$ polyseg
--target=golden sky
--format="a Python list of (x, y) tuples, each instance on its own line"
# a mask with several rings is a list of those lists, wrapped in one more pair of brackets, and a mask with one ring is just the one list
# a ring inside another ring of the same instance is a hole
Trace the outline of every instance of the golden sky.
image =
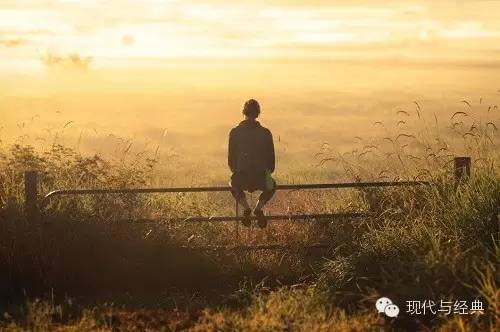
[(255, 0), (246, 2), (222, 0), (209, 1), (179, 0), (102, 1), (98, 0), (0, 0), (0, 70), (40, 70), (49, 65), (64, 65), (80, 67), (153, 66), (175, 60), (195, 61), (269, 59), (310, 61), (333, 59), (354, 61), (377, 60), (399, 60), (417, 62), (427, 62), (496, 64), (500, 54), (500, 1), (489, 0), (387, 1), (310, 1)]

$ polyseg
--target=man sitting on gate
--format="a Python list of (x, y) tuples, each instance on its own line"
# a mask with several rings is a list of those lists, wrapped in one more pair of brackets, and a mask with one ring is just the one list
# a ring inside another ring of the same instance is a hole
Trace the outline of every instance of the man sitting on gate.
[(256, 119), (260, 113), (260, 105), (256, 100), (251, 99), (244, 103), (243, 112), (246, 119), (230, 131), (228, 153), (228, 165), (232, 172), (231, 181), (231, 192), (237, 203), (241, 205), (244, 209), (243, 214), (243, 225), (249, 227), (251, 223), (250, 221), (251, 209), (246, 199), (244, 191), (252, 192), (256, 190), (262, 191), (258, 201), (253, 211), (257, 218), (259, 227), (263, 228), (267, 226), (267, 221), (262, 210), (265, 204), (271, 199), (275, 192), (276, 184), (271, 175), (275, 168), (275, 156), (273, 138), (270, 130), (262, 126)]

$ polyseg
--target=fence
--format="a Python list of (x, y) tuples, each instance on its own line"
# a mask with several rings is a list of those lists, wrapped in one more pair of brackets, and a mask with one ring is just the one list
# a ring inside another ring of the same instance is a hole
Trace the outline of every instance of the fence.
[[(78, 195), (136, 194), (161, 193), (216, 192), (225, 192), (230, 191), (231, 187), (188, 187), (166, 188), (133, 188), (111, 189), (64, 189), (51, 191), (40, 200), (38, 198), (38, 173), (34, 171), (25, 171), (25, 212), (29, 220), (38, 220), (41, 215), (40, 210), (45, 207), (49, 200), (59, 196)], [(276, 190), (300, 190), (323, 189), (391, 187), (427, 185), (427, 181), (397, 181), (387, 182), (382, 182), (324, 183), (320, 184), (278, 185)], [(357, 218), (368, 216), (370, 213), (356, 212), (344, 212), (340, 213), (271, 215), (264, 217), (268, 220), (315, 220)], [(264, 250), (289, 249), (293, 246), (270, 244), (263, 245), (243, 246), (199, 246), (195, 247), (187, 246), (182, 248), (198, 250)], [(177, 221), (190, 222), (209, 222), (242, 221), (243, 217), (238, 216), (238, 205), (237, 203), (235, 216), (216, 216), (208, 217), (200, 216), (181, 218), (172, 218), (165, 222)], [(467, 157), (456, 157), (454, 161), (454, 170), (455, 180), (458, 182), (469, 178), (471, 173), (471, 159)], [(312, 244), (301, 249), (326, 249), (329, 245), (317, 244)], [(141, 223), (150, 222), (147, 220), (135, 220)], [(257, 217), (251, 217), (253, 221)]]
[[(42, 208), (47, 204), (49, 200), (57, 196), (72, 195), (92, 195), (115, 194), (168, 193), (209, 192), (225, 192), (230, 191), (231, 187), (188, 187), (166, 188), (134, 188), (112, 189), (69, 189), (55, 190), (48, 193), (39, 201), (38, 198), (38, 173), (35, 171), (25, 171), (25, 210), (28, 218), (37, 218), (40, 214), (40, 208)], [(322, 189), (359, 188), (382, 187), (413, 186), (429, 183), (425, 181), (395, 181), (389, 182), (386, 181), (382, 182), (360, 182), (342, 183), (298, 184), (278, 185), (276, 190), (299, 190)], [(268, 220), (315, 220), (329, 218), (353, 218), (366, 216), (367, 213), (352, 212), (346, 213), (308, 214), (286, 215), (271, 215), (264, 217)], [(470, 177), (471, 161), (470, 157), (458, 157), (454, 159), (454, 172), (457, 182)], [(201, 216), (169, 219), (172, 221), (201, 222), (236, 221), (244, 219), (239, 216), (236, 208), (236, 216), (225, 216), (205, 217)], [(251, 217), (252, 221), (257, 218)]]

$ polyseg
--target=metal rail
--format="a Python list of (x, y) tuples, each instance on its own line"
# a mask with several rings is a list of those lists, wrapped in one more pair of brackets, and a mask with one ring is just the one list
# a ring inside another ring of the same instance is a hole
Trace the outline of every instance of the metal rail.
[[(267, 221), (274, 220), (301, 220), (305, 221), (309, 220), (334, 219), (351, 219), (355, 218), (368, 217), (373, 215), (372, 213), (354, 212), (347, 212), (343, 213), (334, 213), (312, 214), (277, 215), (269, 215), (264, 217)], [(173, 222), (188, 222), (192, 223), (203, 222), (215, 222), (238, 221), (242, 221), (245, 219), (240, 216), (210, 216), (208, 217), (184, 217), (160, 219), (138, 219), (130, 221), (130, 223), (143, 224), (147, 224), (152, 223), (159, 224)], [(258, 220), (255, 216), (251, 216), (249, 220)]]
[[(225, 192), (230, 191), (231, 187), (175, 187), (173, 188), (134, 188), (112, 189), (71, 189), (51, 191), (42, 198), (41, 202), (41, 206), (44, 206), (53, 196), (70, 195), (118, 194), (160, 193), (200, 192)], [(278, 185), (275, 190), (290, 190), (313, 189), (328, 189), (351, 188), (385, 187), (413, 186), (429, 184), (425, 181), (398, 181), (392, 182), (384, 181), (382, 182), (360, 182), (340, 183), (306, 184), (298, 184)]]
[[(37, 171), (25, 171), (25, 210), (29, 220), (37, 220), (40, 215), (40, 208), (45, 206), (52, 197), (64, 195), (118, 194), (161, 193), (202, 192), (225, 192), (230, 191), (231, 187), (187, 187), (165, 188), (148, 188), (100, 189), (81, 189), (57, 190), (49, 192), (38, 203), (37, 196)], [(299, 184), (278, 185), (276, 189), (281, 190), (322, 189), (389, 187), (429, 185), (428, 181), (384, 181), (382, 182), (355, 182), (345, 183)], [(373, 214), (371, 213), (349, 212), (345, 213), (306, 214), (290, 215), (275, 215), (265, 216), (266, 220), (310, 220), (333, 219), (349, 219), (365, 217)], [(178, 249), (199, 250), (261, 250), (292, 249), (297, 247), (287, 245), (274, 245), (240, 246), (182, 246)], [(159, 222), (177, 221), (188, 222), (209, 222), (240, 221), (244, 218), (239, 216), (236, 208), (236, 216), (193, 217), (165, 219)], [(455, 162), (455, 179), (457, 183), (465, 181), (470, 177), (471, 159), (467, 157), (456, 157)], [(301, 249), (324, 249), (329, 247), (323, 244), (312, 244)], [(155, 221), (144, 219), (132, 221), (136, 223), (149, 223)], [(255, 220), (255, 216), (250, 219)]]

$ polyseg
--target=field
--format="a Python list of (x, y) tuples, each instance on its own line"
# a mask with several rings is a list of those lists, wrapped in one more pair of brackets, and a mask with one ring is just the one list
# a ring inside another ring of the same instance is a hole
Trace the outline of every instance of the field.
[[(268, 207), (268, 213), (357, 211), (375, 212), (371, 218), (314, 222), (274, 222), (266, 229), (246, 229), (233, 223), (188, 224), (184, 223), (136, 224), (133, 219), (232, 214), (234, 204), (227, 194), (178, 194), (69, 197), (52, 200), (44, 209), (42, 220), (28, 220), (23, 210), (23, 169), (37, 169), (41, 175), (41, 194), (57, 188), (113, 188), (182, 185), (224, 185), (227, 181), (223, 135), (214, 131), (225, 123), (216, 123), (203, 142), (195, 134), (170, 133), (168, 129), (149, 129), (150, 144), (118, 136), (76, 136), (71, 117), (65, 118), (59, 132), (49, 130), (42, 136), (43, 125), (3, 144), (0, 156), (1, 211), (0, 252), (2, 307), (1, 329), (10, 330), (222, 330), (331, 330), (346, 331), (389, 330), (494, 331), (500, 321), (498, 278), (498, 209), (500, 201), (500, 175), (498, 165), (498, 108), (487, 99), (457, 101), (455, 111), (434, 115), (416, 101), (394, 109), (378, 123), (371, 124), (370, 135), (360, 135), (345, 144), (319, 132), (314, 143), (303, 138), (314, 131), (306, 128), (301, 138), (297, 128), (276, 127), (275, 138), (280, 167), (276, 177), (279, 183), (300, 183), (330, 181), (417, 180), (432, 181), (430, 186), (391, 189), (279, 192)], [(383, 295), (402, 305), (407, 300), (483, 300), (484, 314), (430, 314), (411, 317), (401, 305), (401, 314), (396, 320), (377, 313), (373, 303)], [(277, 244), (286, 245), (286, 249), (255, 251), (201, 251), (188, 248), (192, 246)], [(467, 155), (473, 158), (473, 175), (467, 183), (455, 184), (451, 162), (456, 155)], [(329, 249), (303, 249), (307, 244), (327, 244)], [(301, 115), (295, 111), (289, 118), (298, 122)], [(19, 123), (20, 132), (28, 127), (28, 123)], [(91, 145), (105, 150), (89, 152)], [(279, 119), (271, 117), (270, 123), (280, 123)], [(187, 139), (190, 145), (180, 143)]]
[[(494, 331), (500, 322), (498, 277), (500, 181), (498, 92), (485, 87), (491, 82), (481, 80), (491, 76), (482, 68), (457, 69), (419, 89), (417, 82), (434, 76), (434, 69), (424, 66), (387, 72), (379, 87), (363, 86), (363, 80), (347, 81), (339, 91), (332, 87), (354, 72), (372, 81), (378, 77), (368, 66), (341, 70), (329, 63), (322, 68), (293, 64), (258, 67), (226, 65), (222, 76), (217, 67), (200, 65), (192, 73), (172, 74), (168, 68), (158, 73), (153, 84), (147, 78), (154, 73), (131, 73), (122, 87), (123, 77), (97, 71), (70, 75), (56, 72), (40, 81), (16, 77), (10, 85), (3, 79), (0, 107), (8, 113), (3, 124), (0, 149), (0, 328), (4, 330), (141, 330), (366, 331), (397, 330)], [(356, 211), (373, 212), (373, 217), (355, 220), (289, 221), (272, 222), (266, 229), (246, 228), (234, 223), (163, 223), (162, 219), (174, 217), (226, 215), (234, 214), (234, 203), (227, 193), (115, 195), (55, 198), (43, 209), (42, 219), (30, 220), (23, 209), (24, 196), (23, 170), (38, 170), (41, 195), (59, 188), (105, 188), (226, 185), (229, 177), (225, 158), (228, 131), (240, 118), (239, 107), (248, 94), (262, 96), (262, 122), (273, 130), (278, 160), (276, 178), (279, 183), (412, 180), (431, 181), (429, 186), (361, 190), (355, 189), (279, 192), (266, 209), (269, 214)], [(406, 312), (405, 302), (412, 300), (456, 301), (481, 299), (484, 313), (412, 315)], [(472, 156), (472, 176), (467, 182), (456, 183), (452, 172), (454, 156)], [(252, 251), (240, 250), (231, 251), (193, 250), (193, 246), (244, 246), (280, 244), (286, 249)], [(400, 305), (400, 317), (390, 318), (376, 312), (374, 302), (384, 295)], [(271, 68), (276, 72), (265, 87), (234, 82), (239, 78), (254, 74), (253, 81), (260, 81)], [(193, 77), (197, 73), (202, 81), (178, 81), (171, 77)], [(466, 85), (481, 81), (481, 85), (467, 96)], [(303, 249), (313, 244), (327, 244), (327, 249)], [(454, 81), (453, 77), (462, 77), (467, 71), (470, 82)], [(389, 88), (403, 78), (408, 78), (400, 89)], [(159, 220), (149, 224), (133, 223), (143, 218)], [(324, 83), (333, 72), (339, 77), (329, 83)]]

